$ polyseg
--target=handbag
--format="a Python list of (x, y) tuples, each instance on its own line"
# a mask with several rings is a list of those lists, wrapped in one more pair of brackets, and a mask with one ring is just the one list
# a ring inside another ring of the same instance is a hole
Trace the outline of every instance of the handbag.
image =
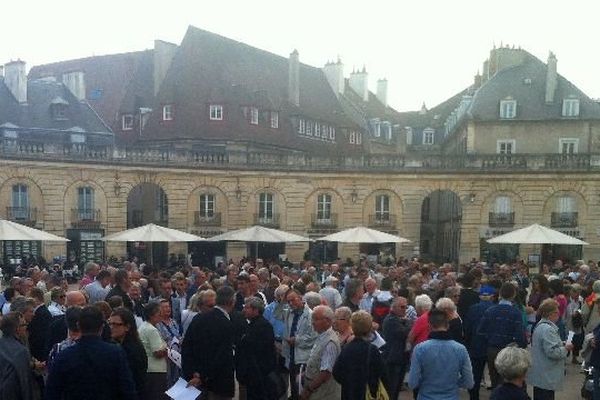
[[(390, 400), (387, 392), (380, 377), (378, 380), (377, 389), (374, 395), (371, 392), (371, 388), (367, 379), (366, 387), (365, 392), (365, 400)], [(371, 351), (375, 350), (376, 351), (380, 351), (373, 345), (369, 344), (367, 352), (367, 377), (370, 371), (370, 363)]]
[(372, 395), (371, 392), (368, 382), (367, 384), (365, 395), (365, 400), (389, 400), (389, 396), (381, 380), (380, 378), (378, 381), (378, 386), (375, 395)]

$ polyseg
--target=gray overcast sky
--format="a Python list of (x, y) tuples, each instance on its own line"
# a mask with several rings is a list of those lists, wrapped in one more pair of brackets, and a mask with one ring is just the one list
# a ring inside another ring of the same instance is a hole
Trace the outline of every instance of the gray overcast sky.
[(495, 42), (519, 46), (545, 61), (550, 50), (558, 56), (558, 71), (592, 97), (600, 97), (600, 38), (598, 24), (600, 1), (507, 0), (493, 2), (485, 0), (342, 1), (334, 0), (273, 1), (269, 0), (187, 0), (150, 1), (130, 0), (53, 0), (2, 1), (0, 9), (0, 63), (19, 58), (32, 65), (88, 56), (133, 51), (152, 47), (154, 38), (180, 43), (189, 24), (285, 56), (297, 47), (302, 62), (317, 66), (340, 56), (345, 65), (345, 75), (349, 74), (354, 66), (366, 65), (369, 75), (370, 88), (374, 91), (377, 78), (388, 78), (390, 104), (400, 110), (419, 109), (422, 102), (432, 107), (470, 84)]

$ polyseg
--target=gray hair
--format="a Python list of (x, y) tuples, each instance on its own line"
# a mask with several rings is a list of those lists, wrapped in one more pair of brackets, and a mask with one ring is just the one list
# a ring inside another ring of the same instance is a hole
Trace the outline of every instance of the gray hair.
[(439, 309), (447, 313), (456, 311), (456, 306), (453, 301), (449, 298), (445, 297), (441, 297), (443, 298), (438, 299), (436, 303), (436, 309)]
[(432, 308), (433, 303), (431, 299), (428, 295), (424, 294), (422, 294), (415, 297), (415, 309), (418, 311), (428, 311)]
[(340, 307), (336, 308), (335, 313), (336, 314), (337, 314), (344, 319), (348, 320), (349, 321), (352, 314), (352, 312), (350, 308), (345, 306)]
[(313, 292), (307, 292), (304, 296), (304, 300), (308, 307), (312, 309), (319, 305), (321, 305), (322, 301), (321, 296), (319, 293)]
[(279, 286), (278, 286), (274, 293), (274, 295), (277, 300), (281, 300), (289, 290), (289, 286), (287, 285), (281, 285)]
[(201, 294), (202, 292), (198, 293), (195, 293), (195, 294), (191, 296), (188, 307), (187, 306), (188, 310), (195, 312), (199, 312), (200, 310), (200, 306), (202, 303), (201, 298)]
[(90, 272), (95, 268), (99, 266), (96, 263), (92, 262), (87, 262), (84, 267), (84, 270), (86, 274)]
[(245, 305), (247, 305), (255, 310), (256, 310), (262, 315), (264, 311), (265, 306), (263, 300), (257, 297), (253, 296), (245, 298)]
[(36, 303), (34, 299), (29, 297), (17, 297), (19, 298), (14, 298), (10, 306), (10, 312), (18, 312), (22, 314), (26, 313), (25, 312), (28, 308), (32, 308), (33, 309), (35, 307)]
[(334, 318), (334, 312), (329, 306), (321, 305), (317, 305), (313, 310), (313, 314), (318, 311), (322, 311), (324, 318), (325, 318), (331, 323), (333, 322)]
[(526, 375), (527, 371), (531, 365), (530, 357), (528, 351), (515, 346), (508, 346), (501, 350), (496, 357), (494, 364), (498, 372), (506, 381), (510, 381), (514, 379), (520, 378)]

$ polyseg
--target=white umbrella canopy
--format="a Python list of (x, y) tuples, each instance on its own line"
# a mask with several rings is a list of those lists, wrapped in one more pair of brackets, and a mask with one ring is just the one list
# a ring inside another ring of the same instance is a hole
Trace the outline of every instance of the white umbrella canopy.
[(573, 245), (586, 245), (589, 243), (562, 233), (553, 229), (538, 224), (534, 224), (529, 226), (504, 234), (488, 240), (486, 241), (491, 244), (550, 244)]
[(173, 229), (151, 223), (140, 227), (130, 229), (106, 236), (101, 239), (105, 241), (146, 242), (186, 242), (201, 241), (206, 240), (199, 236)]
[(5, 241), (10, 241), (14, 240), (19, 241), (47, 241), (68, 242), (69, 240), (63, 237), (16, 223), (11, 221), (0, 219), (0, 240)]
[(402, 237), (360, 226), (358, 227), (351, 228), (316, 239), (318, 241), (326, 241), (348, 243), (407, 243), (411, 241)]
[(231, 231), (209, 238), (208, 241), (235, 241), (258, 242), (276, 243), (295, 242), (306, 242), (311, 241), (311, 239), (291, 233), (279, 230), (256, 225), (247, 228)]

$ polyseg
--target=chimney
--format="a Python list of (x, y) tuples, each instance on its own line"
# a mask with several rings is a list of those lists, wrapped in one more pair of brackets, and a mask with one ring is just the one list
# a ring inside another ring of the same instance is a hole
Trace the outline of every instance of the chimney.
[(553, 103), (557, 86), (557, 61), (556, 57), (554, 53), (550, 52), (548, 57), (547, 64), (546, 86), (545, 97), (545, 103)]
[(336, 63), (330, 62), (326, 63), (324, 67), (323, 66), (323, 71), (327, 79), (327, 80), (335, 94), (339, 97), (339, 95), (344, 93), (345, 81), (343, 72), (344, 66), (339, 57)]
[(27, 79), (25, 71), (25, 62), (20, 60), (12, 61), (4, 65), (5, 76), (4, 80), (6, 85), (19, 103), (27, 103)]
[(482, 77), (480, 73), (479, 74), (479, 70), (476, 75), (474, 77), (474, 81), (473, 85), (474, 89), (478, 89), (482, 84)]
[(62, 82), (76, 98), (80, 101), (84, 101), (86, 97), (85, 76), (83, 71), (72, 71), (74, 72), (69, 72), (62, 75)]
[(377, 83), (376, 97), (387, 107), (388, 103), (387, 101), (388, 89), (388, 83), (387, 79), (383, 78), (378, 80)]
[(160, 40), (154, 40), (153, 63), (153, 70), (154, 92), (155, 96), (158, 92), (166, 74), (178, 48), (176, 44), (171, 43)]
[(420, 115), (424, 115), (427, 114), (428, 110), (424, 101), (422, 104), (422, 106), (419, 112)]
[(353, 71), (350, 76), (349, 82), (352, 89), (361, 97), (363, 101), (367, 102), (369, 98), (368, 83), (368, 74), (364, 65), (362, 71)]
[(299, 75), (300, 64), (299, 59), (299, 54), (296, 49), (289, 55), (289, 70), (288, 93), (288, 98), (289, 102), (297, 106), (301, 105), (300, 104)]
[(3, 78), (4, 76), (4, 66), (2, 65), (0, 65), (0, 78)]

